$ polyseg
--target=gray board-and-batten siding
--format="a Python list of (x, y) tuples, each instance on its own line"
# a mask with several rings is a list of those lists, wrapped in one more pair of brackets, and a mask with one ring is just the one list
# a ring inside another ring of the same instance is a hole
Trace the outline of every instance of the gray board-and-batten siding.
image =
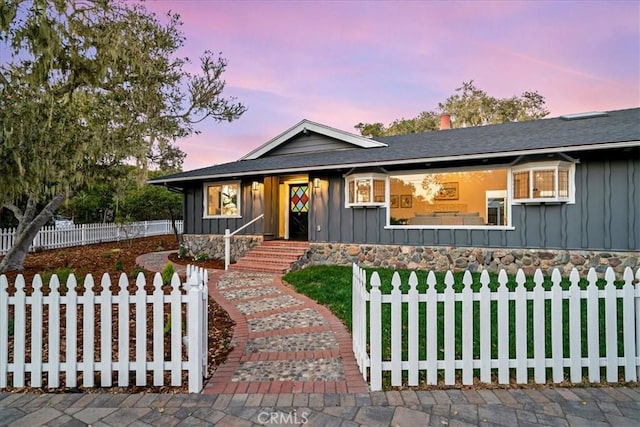
[[(386, 208), (344, 208), (345, 186), (342, 174), (323, 175), (323, 179), (328, 180), (322, 191), (312, 191), (309, 216), (309, 241), (367, 244), (412, 245), (505, 248), (637, 251), (640, 246), (640, 159), (621, 154), (608, 160), (600, 160), (602, 153), (584, 156), (576, 166), (575, 182), (576, 195), (574, 204), (512, 205), (512, 230), (472, 229), (426, 229), (386, 228)], [(185, 234), (224, 234), (225, 229), (235, 230), (265, 211), (262, 192), (251, 192), (251, 181), (243, 182), (242, 199), (242, 218), (218, 219), (203, 219), (203, 188), (201, 184), (185, 188)], [(262, 234), (264, 225), (260, 221), (244, 230), (243, 234)]]

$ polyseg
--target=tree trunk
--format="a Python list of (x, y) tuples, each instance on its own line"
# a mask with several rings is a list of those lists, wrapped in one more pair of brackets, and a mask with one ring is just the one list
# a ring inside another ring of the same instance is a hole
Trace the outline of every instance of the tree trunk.
[(175, 215), (174, 215), (171, 207), (169, 205), (168, 209), (172, 226), (172, 229), (177, 242), (178, 246), (182, 246), (182, 235), (178, 233), (177, 227), (176, 224)]
[(16, 232), (16, 237), (14, 243), (0, 263), (0, 273), (11, 271), (22, 271), (25, 258), (34, 239), (41, 228), (52, 218), (55, 211), (62, 203), (65, 199), (65, 195), (57, 195), (36, 215), (27, 215), (27, 211), (36, 203), (29, 200), (25, 214)]

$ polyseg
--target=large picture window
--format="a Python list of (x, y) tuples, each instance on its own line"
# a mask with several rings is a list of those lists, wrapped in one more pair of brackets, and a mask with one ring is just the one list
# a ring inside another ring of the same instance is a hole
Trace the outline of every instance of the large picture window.
[(204, 185), (204, 207), (205, 217), (236, 217), (240, 216), (240, 202), (241, 186), (239, 181), (235, 182), (217, 183), (213, 184), (209, 183)]
[(389, 226), (414, 226), (422, 228), (467, 228), (510, 227), (510, 205), (508, 201), (508, 168), (500, 169), (483, 169), (464, 171), (417, 173), (398, 173), (389, 176)]
[(573, 180), (574, 174), (574, 168), (573, 164), (566, 162), (544, 162), (542, 163), (530, 163), (513, 167), (512, 174), (513, 202), (518, 203), (563, 202), (574, 202)]

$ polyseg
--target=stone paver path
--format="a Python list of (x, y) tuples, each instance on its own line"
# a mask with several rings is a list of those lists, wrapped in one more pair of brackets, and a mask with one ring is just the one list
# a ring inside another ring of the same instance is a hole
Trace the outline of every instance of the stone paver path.
[(212, 272), (210, 279), (210, 294), (230, 315), (236, 322), (232, 344), (234, 349), (223, 365), (218, 368), (205, 387), (204, 393), (361, 393), (368, 392), (368, 387), (358, 369), (351, 348), (351, 339), (343, 324), (324, 307), (284, 286), (279, 276), (262, 273), (238, 272)]

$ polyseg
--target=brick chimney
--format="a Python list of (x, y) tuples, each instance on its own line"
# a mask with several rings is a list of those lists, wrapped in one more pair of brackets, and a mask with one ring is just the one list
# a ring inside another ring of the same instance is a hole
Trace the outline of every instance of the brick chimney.
[(451, 125), (450, 114), (446, 113), (442, 113), (444, 114), (441, 114), (440, 126), (440, 130), (442, 130), (451, 129)]

